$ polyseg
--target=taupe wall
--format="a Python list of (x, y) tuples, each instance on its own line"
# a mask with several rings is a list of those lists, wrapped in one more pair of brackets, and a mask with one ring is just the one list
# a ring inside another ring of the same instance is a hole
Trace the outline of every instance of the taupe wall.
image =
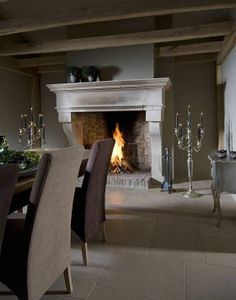
[[(203, 143), (202, 150), (198, 153), (194, 154), (194, 179), (205, 179), (210, 178), (210, 166), (207, 157), (208, 154), (217, 148), (216, 110), (216, 94), (215, 71), (215, 63), (194, 63), (190, 64), (175, 64), (174, 81), (174, 111), (179, 113), (181, 121), (186, 126), (187, 106), (191, 105), (193, 124), (193, 131), (199, 122), (199, 118), (201, 111), (204, 113), (204, 124), (206, 132)], [(187, 178), (187, 170), (186, 163), (187, 153), (176, 149), (175, 156), (175, 174), (177, 179)], [(196, 137), (197, 131), (193, 132)]]
[[(136, 46), (112, 48), (100, 49), (81, 51), (69, 52), (67, 56), (67, 64), (81, 67), (85, 65), (89, 66), (94, 65), (101, 69), (101, 80), (116, 80), (129, 79), (152, 78), (154, 74), (153, 45), (143, 45), (141, 46)], [(144, 18), (139, 20), (135, 19), (117, 21), (109, 22), (109, 27), (107, 22), (103, 22), (99, 23), (78, 25), (70, 28), (67, 34), (69, 38), (77, 38), (87, 36), (99, 36), (112, 34), (127, 33), (150, 30), (155, 28), (155, 18)]]
[(0, 92), (1, 90), (0, 103), (1, 107), (0, 112), (0, 135), (6, 135), (10, 148), (20, 150), (22, 149), (18, 142), (18, 132), (20, 124), (20, 115), (23, 113), (29, 113), (30, 109), (30, 77), (25, 76), (18, 73), (13, 72), (5, 70), (0, 70)]
[(117, 80), (134, 79), (149, 78), (153, 78), (154, 71), (153, 50), (153, 45), (148, 45), (146, 46), (135, 46), (115, 48), (101, 49), (92, 50), (88, 51), (72, 52), (68, 54), (67, 64), (70, 65), (80, 66), (87, 65), (87, 66), (94, 65), (98, 67), (101, 71), (101, 80)]
[(49, 73), (41, 75), (41, 99), (42, 111), (46, 128), (46, 139), (45, 146), (46, 148), (57, 147), (63, 147), (67, 146), (67, 139), (62, 129), (62, 127), (57, 118), (57, 113), (55, 108), (56, 104), (56, 97), (55, 93), (50, 92), (46, 86), (47, 84), (60, 83), (65, 82), (65, 74), (62, 72), (55, 73)]
[[(199, 117), (201, 110), (205, 115), (205, 120), (204, 124), (206, 128), (206, 132), (202, 149), (199, 153), (194, 154), (194, 179), (205, 179), (210, 178), (210, 168), (207, 156), (210, 152), (216, 149), (217, 145), (216, 114), (216, 102), (215, 63), (198, 63), (178, 64), (171, 58), (159, 58), (156, 62), (156, 70), (155, 77), (164, 76), (170, 77), (172, 82), (173, 102), (173, 112), (174, 110), (172, 125), (174, 122), (174, 116), (178, 111), (182, 123), (186, 126), (187, 106), (190, 105), (192, 112), (194, 127), (194, 129), (199, 121)], [(177, 149), (177, 143), (175, 138), (174, 141), (175, 149), (173, 158), (174, 160), (174, 168), (175, 180), (178, 181), (187, 180), (187, 162), (186, 164), (187, 152)], [(172, 127), (172, 135), (174, 131)]]

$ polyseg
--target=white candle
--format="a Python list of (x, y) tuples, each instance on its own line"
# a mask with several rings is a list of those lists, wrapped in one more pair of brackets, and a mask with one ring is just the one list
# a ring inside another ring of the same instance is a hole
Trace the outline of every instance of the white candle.
[(179, 116), (177, 112), (176, 117), (176, 128), (178, 128), (179, 124)]
[(23, 118), (24, 120), (24, 115), (22, 113), (21, 115), (21, 129), (23, 129), (24, 123)]

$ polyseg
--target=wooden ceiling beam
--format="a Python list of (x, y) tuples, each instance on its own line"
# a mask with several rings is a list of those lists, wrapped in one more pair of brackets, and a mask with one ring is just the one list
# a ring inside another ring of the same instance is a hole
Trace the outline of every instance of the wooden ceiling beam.
[(58, 65), (62, 65), (66, 64), (66, 55), (59, 55), (55, 56), (47, 56), (31, 58), (16, 59), (18, 67), (23, 68), (35, 67), (46, 66)]
[(200, 54), (189, 55), (181, 56), (176, 56), (174, 60), (176, 64), (180, 64), (199, 63), (212, 62), (216, 62), (217, 58), (217, 54), (215, 53), (202, 53)]
[(36, 73), (35, 72), (28, 69), (27, 70), (19, 68), (17, 61), (18, 60), (13, 58), (7, 57), (1, 57), (0, 60), (0, 69), (2, 69), (15, 72), (28, 76), (32, 76)]
[(223, 44), (222, 49), (218, 55), (217, 62), (217, 64), (222, 64), (227, 56), (231, 50), (236, 44), (236, 26), (231, 33), (227, 36), (226, 36)]
[(0, 22), (0, 36), (46, 29), (70, 25), (79, 24), (91, 23), (105, 21), (118, 20), (141, 17), (166, 15), (169, 14), (211, 10), (232, 8), (236, 7), (236, 0), (185, 0), (177, 1), (173, 0), (165, 1), (141, 0), (138, 1), (134, 0), (119, 0), (107, 2), (107, 5), (96, 4), (91, 1), (92, 4), (82, 4), (79, 9), (60, 11), (56, 11), (52, 13), (20, 19), (13, 19)]
[(210, 37), (223, 36), (229, 34), (232, 30), (233, 26), (233, 22), (220, 22), (222, 23), (217, 23), (177, 28), (143, 32), (123, 34), (104, 36), (74, 39), (55, 41), (47, 41), (39, 43), (9, 45), (0, 47), (0, 56), (8, 56), (32, 54), (64, 52), (69, 51), (83, 50), (103, 48), (126, 46), (150, 44), (185, 40), (205, 38)]
[(213, 42), (197, 43), (192, 44), (182, 45), (176, 45), (172, 46), (162, 47), (159, 50), (159, 55), (157, 56), (164, 57), (171, 57), (189, 55), (207, 53), (217, 53), (221, 51), (222, 46), (223, 42), (219, 41), (218, 41)]

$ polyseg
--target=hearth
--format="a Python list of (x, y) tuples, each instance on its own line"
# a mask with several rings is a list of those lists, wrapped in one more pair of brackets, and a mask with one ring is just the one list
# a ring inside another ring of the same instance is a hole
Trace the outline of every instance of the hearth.
[[(164, 117), (166, 92), (170, 86), (170, 82), (168, 78), (151, 79), (120, 81), (99, 82), (66, 84), (58, 84), (48, 85), (49, 89), (56, 93), (56, 109), (58, 113), (58, 118), (61, 123), (66, 134), (70, 145), (80, 143), (89, 148), (95, 140), (111, 137), (116, 127), (116, 123), (119, 123), (119, 127), (123, 134), (125, 139), (124, 154), (125, 158), (134, 168), (134, 172), (122, 177), (114, 175), (110, 181), (124, 181), (132, 186), (138, 181), (141, 185), (145, 182), (150, 182), (147, 179), (149, 172), (149, 177), (160, 182), (163, 180), (162, 171), (162, 152), (163, 148), (172, 145), (172, 140), (173, 134), (166, 134), (163, 137), (163, 123), (166, 116)], [(142, 175), (136, 178), (137, 170), (140, 170)], [(172, 106), (170, 99), (168, 105)], [(171, 119), (170, 114), (167, 118)]]

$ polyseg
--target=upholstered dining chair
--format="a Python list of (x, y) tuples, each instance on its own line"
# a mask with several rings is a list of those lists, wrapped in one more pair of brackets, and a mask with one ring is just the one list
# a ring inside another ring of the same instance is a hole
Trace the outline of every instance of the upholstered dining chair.
[(89, 158), (87, 164), (81, 189), (80, 188), (76, 188), (74, 197), (71, 228), (80, 238), (82, 242), (82, 252), (84, 265), (88, 265), (88, 257), (87, 242), (95, 233), (101, 227), (103, 230), (104, 241), (105, 239), (105, 190), (108, 171), (112, 152), (114, 145), (114, 140), (111, 138), (103, 140), (95, 142), (92, 146)]
[(0, 166), (0, 254), (1, 252), (2, 242), (4, 234), (7, 218), (9, 211), (10, 206), (14, 191), (15, 186), (17, 181), (18, 175), (19, 170), (17, 165), (11, 164), (8, 164)]
[(42, 154), (30, 197), (30, 201), (25, 219), (9, 219), (7, 223), (0, 259), (0, 279), (20, 300), (38, 300), (50, 287), (64, 271), (64, 275), (67, 291), (72, 293), (72, 286), (70, 270), (71, 236), (71, 215), (73, 199), (79, 167), (81, 163), (84, 151), (83, 146), (75, 146), (70, 148), (66, 148)]

